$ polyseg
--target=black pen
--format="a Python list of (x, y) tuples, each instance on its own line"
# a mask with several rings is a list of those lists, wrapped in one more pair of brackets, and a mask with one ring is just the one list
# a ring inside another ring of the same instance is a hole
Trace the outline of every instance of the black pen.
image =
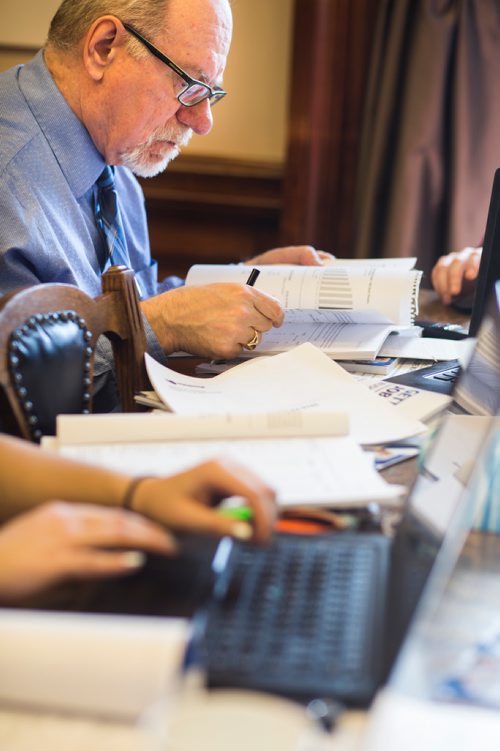
[(250, 286), (254, 286), (255, 283), (260, 273), (260, 270), (256, 268), (253, 268), (246, 282), (246, 285)]

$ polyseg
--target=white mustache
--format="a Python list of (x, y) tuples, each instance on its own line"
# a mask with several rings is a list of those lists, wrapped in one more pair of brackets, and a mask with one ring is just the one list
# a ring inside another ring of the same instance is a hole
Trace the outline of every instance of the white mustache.
[(193, 133), (191, 128), (170, 126), (162, 129), (158, 129), (148, 136), (147, 140), (132, 149), (122, 152), (120, 156), (122, 164), (130, 168), (136, 175), (144, 177), (151, 177), (163, 171), (171, 160), (175, 158), (176, 154), (171, 154), (162, 158), (158, 158), (155, 162), (151, 162), (147, 155), (149, 149), (161, 144), (173, 144), (178, 154), (180, 149), (188, 143)]
[(143, 144), (146, 148), (158, 142), (167, 142), (174, 143), (176, 146), (181, 147), (187, 145), (192, 135), (192, 130), (189, 128), (178, 129), (170, 128), (159, 130), (149, 136), (146, 142)]

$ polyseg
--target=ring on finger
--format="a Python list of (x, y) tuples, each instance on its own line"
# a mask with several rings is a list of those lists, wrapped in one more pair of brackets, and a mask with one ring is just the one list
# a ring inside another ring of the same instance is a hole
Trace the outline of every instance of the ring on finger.
[(251, 351), (255, 349), (258, 345), (260, 341), (260, 332), (255, 329), (254, 330), (254, 334), (252, 338), (244, 345), (243, 344), (243, 348), (249, 351)]

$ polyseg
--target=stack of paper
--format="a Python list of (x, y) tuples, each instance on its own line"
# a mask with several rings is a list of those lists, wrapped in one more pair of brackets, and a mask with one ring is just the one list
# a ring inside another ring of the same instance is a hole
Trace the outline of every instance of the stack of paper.
[(257, 358), (243, 363), (210, 379), (182, 375), (162, 365), (146, 354), (146, 365), (149, 377), (158, 397), (177, 414), (196, 415), (267, 413), (293, 411), (316, 411), (326, 413), (347, 413), (349, 417), (350, 435), (360, 444), (376, 444), (398, 441), (425, 431), (425, 425), (418, 420), (399, 413), (380, 399), (313, 344), (305, 343), (275, 357)]
[(148, 374), (158, 395), (175, 413), (59, 416), (57, 427), (57, 449), (64, 455), (139, 474), (170, 474), (215, 457), (230, 458), (253, 469), (276, 490), (279, 505), (309, 504), (333, 507), (363, 506), (372, 502), (393, 503), (400, 500), (403, 489), (385, 482), (375, 470), (372, 459), (359, 445), (398, 441), (425, 431), (425, 426), (419, 421), (408, 417), (373, 393), (312, 344), (303, 344), (291, 351), (273, 357), (253, 359), (210, 379), (181, 375), (146, 356)]
[[(403, 491), (401, 487), (387, 484), (375, 470), (371, 459), (351, 437), (265, 438), (211, 439), (137, 441), (133, 439), (135, 415), (127, 415), (128, 422), (116, 421), (116, 440), (88, 443), (79, 442), (78, 425), (85, 423), (85, 433), (96, 417), (102, 426), (102, 416), (82, 416), (60, 417), (61, 428), (68, 437), (68, 431), (64, 425), (65, 419), (71, 420), (72, 429), (76, 430), (71, 440), (63, 443), (57, 439), (56, 446), (58, 452), (67, 457), (136, 474), (161, 475), (182, 471), (201, 462), (216, 458), (231, 459), (244, 466), (250, 467), (276, 491), (278, 504), (283, 507), (307, 504), (330, 507), (349, 507), (364, 506), (370, 503), (398, 503)], [(104, 417), (108, 422), (106, 430), (109, 439), (112, 435), (112, 426), (119, 414)], [(126, 426), (130, 440), (124, 442), (122, 430)], [(150, 422), (156, 422), (157, 417), (149, 416)]]

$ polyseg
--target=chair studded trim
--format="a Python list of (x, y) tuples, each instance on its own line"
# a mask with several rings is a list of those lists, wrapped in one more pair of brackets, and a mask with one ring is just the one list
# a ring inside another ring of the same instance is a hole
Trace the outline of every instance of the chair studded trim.
[(68, 413), (89, 413), (91, 404), (91, 358), (94, 350), (91, 345), (92, 333), (88, 328), (84, 319), (71, 309), (33, 315), (14, 330), (9, 340), (8, 351), (8, 366), (18, 399), (33, 440), (39, 442), (43, 434), (52, 435), (55, 431), (55, 415), (60, 411)]
[[(84, 413), (121, 407), (122, 411), (136, 411), (134, 394), (148, 386), (144, 362), (146, 340), (133, 271), (123, 266), (113, 266), (102, 275), (102, 293), (94, 297), (73, 286), (60, 283), (45, 283), (15, 289), (0, 298), (0, 428), (33, 441), (40, 441), (41, 434), (54, 435), (57, 415), (65, 413)], [(103, 335), (111, 343), (114, 359), (114, 373), (108, 372), (107, 363), (99, 360), (99, 373), (94, 373), (94, 359), (97, 343)]]

